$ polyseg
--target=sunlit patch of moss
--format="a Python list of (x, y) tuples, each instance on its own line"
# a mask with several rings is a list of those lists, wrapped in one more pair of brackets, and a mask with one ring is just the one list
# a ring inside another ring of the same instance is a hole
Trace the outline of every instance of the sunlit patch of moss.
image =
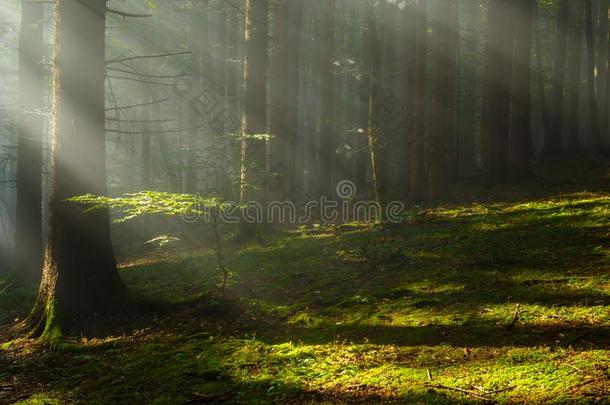
[(59, 405), (63, 403), (61, 399), (56, 399), (59, 397), (55, 397), (52, 392), (46, 392), (39, 394), (35, 394), (28, 398), (24, 400), (16, 402), (15, 405)]

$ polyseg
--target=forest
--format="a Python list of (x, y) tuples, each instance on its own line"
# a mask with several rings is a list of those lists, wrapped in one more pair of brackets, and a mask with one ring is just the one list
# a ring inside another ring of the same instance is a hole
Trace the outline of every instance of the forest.
[(610, 0), (1, 0), (0, 9), (0, 404), (610, 404)]

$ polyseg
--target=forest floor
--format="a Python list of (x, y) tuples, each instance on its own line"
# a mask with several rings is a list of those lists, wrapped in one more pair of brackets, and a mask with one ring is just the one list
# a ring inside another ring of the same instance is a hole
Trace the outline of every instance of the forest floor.
[[(161, 254), (122, 261), (120, 273), (131, 290), (171, 303), (166, 311), (141, 313), (136, 319), (107, 319), (105, 332), (95, 337), (79, 337), (54, 347), (25, 340), (12, 341), (0, 348), (0, 402), (36, 404), (57, 403), (167, 404), (206, 403), (458, 403), (610, 403), (610, 165), (608, 161), (589, 163), (578, 161), (559, 170), (539, 170), (537, 181), (519, 189), (511, 188), (480, 193), (477, 201), (417, 209), (408, 223), (388, 227), (357, 223), (334, 226), (312, 226), (269, 236), (264, 245), (253, 244), (229, 249), (226, 260), (232, 272), (226, 301), (202, 304), (199, 294), (218, 284), (220, 277), (212, 251), (202, 251)], [(34, 292), (13, 289), (0, 296), (0, 326), (26, 314)]]

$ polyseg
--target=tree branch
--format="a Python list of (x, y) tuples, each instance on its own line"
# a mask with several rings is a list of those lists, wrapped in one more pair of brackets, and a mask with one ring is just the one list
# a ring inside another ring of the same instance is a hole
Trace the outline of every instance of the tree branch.
[(165, 75), (159, 75), (147, 74), (141, 73), (135, 70), (135, 69), (132, 71), (124, 69), (114, 68), (107, 68), (108, 71), (113, 71), (122, 73), (131, 74), (144, 77), (153, 78), (165, 79), (174, 78), (178, 78), (187, 76), (187, 74)]
[(106, 10), (107, 13), (114, 14), (124, 17), (132, 17), (136, 18), (151, 17), (154, 15), (150, 14), (142, 14), (126, 12), (107, 7)]
[(190, 51), (181, 51), (183, 52), (178, 52), (162, 54), (146, 55), (129, 57), (113, 59), (106, 62), (106, 64), (119, 63), (134, 60), (144, 59), (157, 58), (176, 56), (188, 54), (189, 54), (193, 53)]
[(106, 132), (122, 134), (136, 135), (143, 134), (156, 134), (175, 133), (203, 128), (203, 126), (197, 126), (199, 127), (184, 128), (180, 128), (167, 130), (151, 131), (129, 131), (114, 129), (106, 129)]
[(107, 108), (106, 111), (114, 111), (127, 109), (134, 108), (151, 105), (157, 104), (171, 100), (168, 98), (164, 98), (166, 99), (162, 99), (150, 102), (132, 105), (119, 107)]
[(124, 80), (138, 82), (147, 84), (151, 84), (171, 87), (177, 85), (174, 83), (166, 83), (162, 82), (150, 81), (134, 78), (117, 76), (107, 75), (107, 78), (112, 79)]

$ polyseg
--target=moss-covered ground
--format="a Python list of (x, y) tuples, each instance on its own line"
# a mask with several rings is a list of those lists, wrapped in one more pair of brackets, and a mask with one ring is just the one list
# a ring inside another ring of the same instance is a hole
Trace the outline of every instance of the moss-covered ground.
[[(389, 226), (358, 223), (329, 226), (310, 226), (269, 235), (263, 243), (229, 248), (226, 262), (232, 271), (226, 299), (206, 300), (199, 296), (220, 283), (214, 253), (208, 250), (176, 252), (122, 260), (121, 275), (132, 291), (166, 303), (165, 309), (100, 320), (100, 334), (70, 338), (65, 345), (53, 346), (20, 339), (0, 348), (0, 402), (35, 404), (58, 403), (140, 404), (233, 403), (484, 403), (610, 403), (610, 173), (608, 164), (600, 161), (583, 171), (580, 162), (563, 172), (542, 170), (538, 181), (519, 189), (494, 190), (460, 202), (413, 209), (406, 224)], [(33, 291), (12, 289), (0, 296), (0, 325), (6, 325), (23, 316), (31, 304)]]

